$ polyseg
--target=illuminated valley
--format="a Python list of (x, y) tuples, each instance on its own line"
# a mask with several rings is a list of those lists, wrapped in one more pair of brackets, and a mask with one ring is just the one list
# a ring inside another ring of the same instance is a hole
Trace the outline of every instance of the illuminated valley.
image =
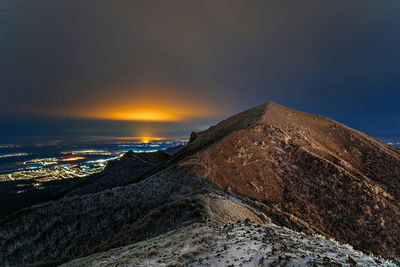
[(0, 182), (22, 180), (34, 180), (38, 182), (46, 182), (54, 180), (71, 179), (69, 178), (83, 177), (103, 170), (109, 160), (116, 159), (120, 156), (93, 161), (90, 161), (83, 163), (60, 164), (60, 162), (72, 162), (83, 159), (85, 157), (78, 157), (74, 158), (57, 160), (56, 158), (37, 159), (25, 162), (26, 165), (36, 165), (34, 166), (29, 166), (25, 169), (6, 174), (0, 174)]
[(165, 138), (147, 137), (121, 137), (111, 141), (107, 141), (96, 143), (89, 143), (69, 144), (61, 142), (43, 142), (39, 144), (25, 146), (23, 145), (0, 145), (0, 203), (10, 203), (0, 209), (0, 219), (4, 216), (12, 214), (16, 210), (42, 202), (51, 200), (65, 190), (78, 183), (83, 182), (92, 175), (101, 172), (107, 165), (111, 161), (119, 158), (130, 150), (137, 152), (153, 152), (159, 150), (164, 150), (185, 145), (186, 141), (163, 140)]
[[(142, 137), (140, 142), (132, 142), (128, 140), (121, 140), (113, 144), (93, 145), (86, 145), (87, 148), (68, 150), (69, 147), (59, 146), (47, 146), (50, 157), (41, 157), (35, 154), (35, 151), (26, 152), (6, 153), (0, 154), (0, 159), (7, 159), (15, 167), (8, 169), (2, 167), (0, 160), (0, 182), (26, 180), (30, 180), (34, 183), (42, 183), (57, 180), (61, 180), (75, 178), (81, 178), (102, 171), (110, 160), (116, 160), (129, 150), (137, 152), (153, 152), (158, 150), (162, 150), (179, 145), (185, 144), (185, 142), (164, 140), (161, 138)], [(46, 147), (41, 147), (40, 151), (46, 150)], [(95, 147), (103, 147), (101, 150)], [(13, 158), (17, 158), (14, 163)], [(90, 148), (91, 146), (96, 148)], [(23, 147), (18, 149), (24, 149)]]

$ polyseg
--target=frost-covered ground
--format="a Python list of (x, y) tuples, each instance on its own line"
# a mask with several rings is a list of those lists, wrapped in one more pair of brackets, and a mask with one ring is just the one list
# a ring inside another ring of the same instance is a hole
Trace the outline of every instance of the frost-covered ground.
[(248, 223), (226, 224), (200, 224), (196, 223), (151, 239), (72, 261), (63, 266), (357, 266), (396, 266), (392, 263), (354, 250), (349, 245), (341, 245), (334, 241), (330, 241), (320, 236), (311, 236), (274, 225), (261, 226)]

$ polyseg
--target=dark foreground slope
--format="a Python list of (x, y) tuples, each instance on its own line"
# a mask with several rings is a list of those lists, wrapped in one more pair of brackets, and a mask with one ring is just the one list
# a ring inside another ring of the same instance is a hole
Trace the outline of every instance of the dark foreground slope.
[(45, 264), (56, 265), (78, 257), (147, 239), (194, 222), (205, 222), (211, 220), (217, 222), (232, 222), (249, 218), (253, 221), (262, 224), (270, 222), (268, 218), (262, 213), (233, 197), (229, 197), (217, 190), (204, 179), (198, 177), (188, 169), (177, 166), (173, 166), (138, 183), (134, 183), (126, 186), (121, 186), (95, 193), (79, 195), (67, 195), (59, 200), (45, 203), (22, 210), (18, 213), (0, 222), (0, 255), (1, 265), (34, 264)]
[(91, 175), (67, 190), (63, 193), (69, 196), (78, 195), (83, 195), (91, 193), (95, 193), (103, 191), (107, 189), (111, 189), (115, 187), (128, 185), (134, 182), (137, 177), (139, 177), (159, 164), (168, 158), (169, 155), (161, 151), (142, 153), (136, 153), (130, 150), (124, 156), (119, 159), (108, 162), (108, 163), (104, 171), (100, 173)]
[(193, 135), (189, 145), (174, 155), (143, 171), (139, 168), (120, 162), (99, 176), (99, 185), (104, 185), (101, 181), (128, 180), (131, 184), (107, 189), (93, 186), (79, 188), (59, 200), (29, 208), (0, 223), (0, 259), (3, 264), (50, 263), (59, 263), (144, 240), (191, 223), (211, 221), (222, 223), (247, 219), (260, 223), (267, 223), (271, 220), (277, 224), (310, 233), (318, 233), (352, 245), (359, 249), (399, 261), (400, 219), (399, 201), (400, 155), (399, 150), (326, 118), (292, 110), (273, 103), (268, 103), (238, 114), (203, 132)]

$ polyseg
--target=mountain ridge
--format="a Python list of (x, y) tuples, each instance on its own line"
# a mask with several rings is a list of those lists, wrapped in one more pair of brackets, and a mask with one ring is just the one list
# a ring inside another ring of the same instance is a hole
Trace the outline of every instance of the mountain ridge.
[[(112, 169), (120, 168), (121, 172), (105, 172), (99, 176), (111, 174), (106, 181), (116, 180), (118, 186), (81, 194), (72, 192), (55, 201), (30, 208), (0, 224), (0, 259), (9, 264), (62, 262), (151, 238), (191, 223), (204, 223), (208, 221), (227, 223), (248, 218), (261, 224), (276, 224), (309, 234), (319, 234), (349, 244), (363, 252), (376, 254), (399, 263), (400, 248), (400, 150), (325, 117), (297, 111), (269, 102), (237, 114), (195, 135), (186, 147), (171, 156), (163, 156), (148, 168), (135, 170), (131, 165), (123, 165), (124, 161), (116, 162)], [(125, 171), (130, 183), (122, 183)], [(130, 159), (129, 153), (124, 159)]]
[[(399, 248), (399, 240), (392, 237), (393, 230), (399, 233), (399, 200), (400, 154), (398, 149), (325, 117), (314, 115), (293, 110), (274, 103), (267, 103), (250, 110), (262, 115), (248, 127), (234, 131), (202, 151), (197, 151), (193, 157), (187, 157), (182, 165), (190, 165), (192, 170), (198, 170), (197, 174), (221, 186), (241, 195), (260, 201), (269, 216), (279, 217), (279, 222), (312, 233), (318, 233), (333, 237), (342, 242), (349, 243), (360, 249), (370, 252), (387, 254), (390, 249), (378, 239), (371, 244), (371, 231), (384, 231), (385, 242), (396, 242), (395, 248)], [(332, 208), (345, 218), (351, 213), (358, 217), (354, 221), (348, 218), (346, 222), (334, 218), (335, 214), (328, 214)], [(359, 234), (354, 235), (365, 222), (372, 220), (375, 215), (375, 220), (362, 235), (359, 240)], [(360, 207), (361, 211), (354, 213), (351, 208), (337, 201), (339, 198)], [(326, 217), (336, 220), (334, 225), (345, 227), (340, 229), (332, 229), (332, 225), (319, 221)], [(369, 203), (365, 205), (348, 190), (348, 186), (362, 195), (362, 200)], [(203, 134), (207, 136), (212, 127), (197, 136), (193, 143), (200, 142)], [(315, 195), (311, 203), (302, 197), (302, 195)], [(325, 189), (326, 197), (315, 192), (311, 194), (310, 190), (319, 191)], [(332, 207), (327, 207), (320, 199), (327, 200)], [(322, 211), (327, 213), (322, 216), (314, 215)], [(312, 210), (301, 211), (303, 206)], [(341, 229), (353, 229), (347, 233)], [(299, 191), (300, 185), (307, 184)], [(335, 186), (341, 193), (335, 192)], [(372, 211), (376, 212), (374, 216), (370, 215)], [(309, 212), (309, 217), (303, 214)], [(229, 119), (221, 123), (228, 123)]]

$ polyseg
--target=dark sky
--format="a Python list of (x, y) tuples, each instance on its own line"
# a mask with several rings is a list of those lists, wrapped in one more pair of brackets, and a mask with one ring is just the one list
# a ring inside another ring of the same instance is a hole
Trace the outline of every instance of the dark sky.
[[(35, 142), (39, 139), (47, 140), (119, 136), (124, 137), (139, 136), (185, 137), (193, 130), (203, 129), (229, 115), (270, 100), (300, 110), (327, 116), (368, 133), (400, 133), (400, 0), (372, 1), (365, 0), (305, 1), (119, 1), (107, 1), (1, 0), (0, 8), (0, 143)], [(153, 120), (145, 121), (150, 112)]]

